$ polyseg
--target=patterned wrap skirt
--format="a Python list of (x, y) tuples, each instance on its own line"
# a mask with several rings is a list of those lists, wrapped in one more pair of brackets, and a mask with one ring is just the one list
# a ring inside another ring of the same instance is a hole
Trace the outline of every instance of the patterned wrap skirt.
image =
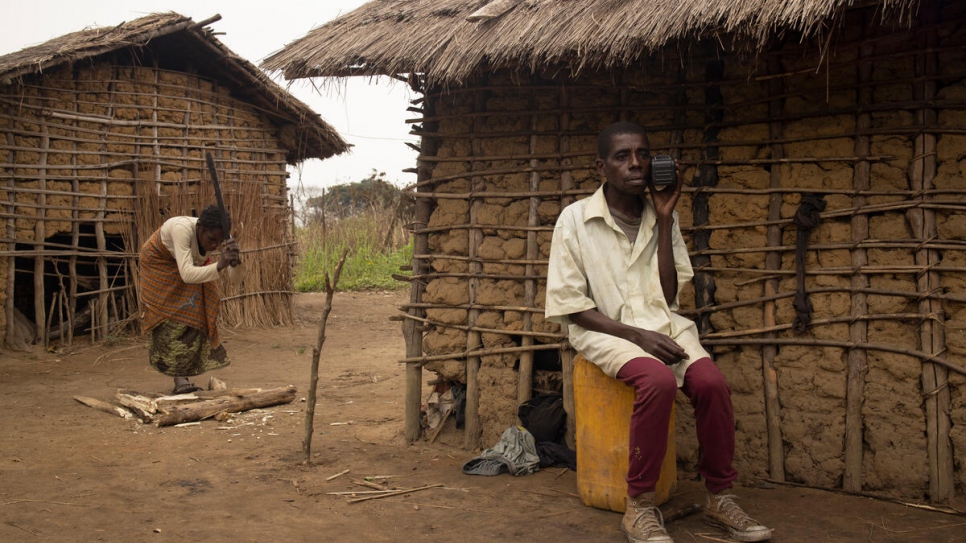
[(224, 367), (230, 364), (224, 345), (212, 347), (208, 337), (196, 328), (166, 319), (152, 330), (149, 351), (149, 362), (157, 371), (172, 377), (186, 377), (193, 376)]
[(165, 375), (176, 377), (194, 376), (229, 365), (230, 361), (219, 337), (217, 325), (220, 297), (217, 282), (193, 284), (185, 283), (182, 279), (175, 259), (161, 241), (160, 229), (149, 238), (142, 248), (139, 255), (141, 298), (143, 307), (142, 328), (145, 332), (151, 332), (149, 359), (150, 365)]

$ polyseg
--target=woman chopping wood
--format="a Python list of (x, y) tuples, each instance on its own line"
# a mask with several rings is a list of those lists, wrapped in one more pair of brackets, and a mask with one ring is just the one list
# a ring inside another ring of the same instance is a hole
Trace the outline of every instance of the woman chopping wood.
[[(139, 254), (140, 294), (143, 305), (142, 323), (144, 332), (150, 332), (149, 363), (159, 372), (174, 378), (173, 395), (202, 390), (189, 381), (191, 377), (230, 365), (226, 350), (220, 342), (217, 326), (220, 298), (217, 281), (224, 271), (233, 285), (239, 284), (243, 275), (237, 243), (224, 231), (222, 214), (217, 205), (210, 205), (198, 217), (178, 216), (168, 219), (144, 244)], [(222, 251), (215, 262), (211, 256), (220, 246)]]

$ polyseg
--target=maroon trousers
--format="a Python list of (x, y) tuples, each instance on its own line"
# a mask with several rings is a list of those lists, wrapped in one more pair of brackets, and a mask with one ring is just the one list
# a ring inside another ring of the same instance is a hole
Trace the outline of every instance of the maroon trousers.
[[(636, 395), (630, 424), (629, 463), (627, 478), (629, 497), (655, 490), (666, 451), (671, 411), (677, 390), (675, 378), (670, 368), (657, 359), (642, 357), (629, 360), (617, 374), (617, 378), (635, 389)], [(729, 388), (724, 377), (710, 358), (702, 358), (691, 364), (686, 372), (682, 391), (691, 401), (696, 421), (696, 431), (701, 453), (698, 468), (709, 491), (717, 493), (729, 488), (738, 475), (732, 464), (735, 445), (735, 423)]]

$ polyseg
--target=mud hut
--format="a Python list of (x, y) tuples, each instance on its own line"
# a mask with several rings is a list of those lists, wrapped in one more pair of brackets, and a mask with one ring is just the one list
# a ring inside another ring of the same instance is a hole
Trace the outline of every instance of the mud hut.
[(195, 215), (215, 200), (204, 154), (213, 154), (236, 235), (248, 261), (248, 275), (241, 286), (224, 290), (223, 324), (246, 326), (286, 324), (292, 322), (292, 241), (286, 165), (345, 152), (348, 144), (310, 108), (287, 93), (252, 64), (229, 51), (206, 26), (221, 16), (198, 22), (174, 13), (151, 15), (112, 27), (94, 28), (72, 33), (0, 58), (0, 197), (4, 227), (0, 265), (0, 297), (5, 309), (0, 316), (0, 340), (10, 347), (22, 348), (34, 338), (46, 343), (55, 338), (69, 345), (76, 330), (100, 341), (138, 319), (136, 256), (141, 245), (166, 218), (182, 214)]
[[(413, 193), (418, 203), (411, 299), (405, 314), (410, 393), (407, 397), (407, 437), (417, 439), (422, 369), (467, 383), (465, 445), (489, 446), (514, 419), (518, 403), (557, 378), (567, 399), (571, 352), (559, 328), (543, 321), (544, 280), (551, 232), (560, 208), (595, 191), (595, 134), (614, 120), (632, 120), (649, 129), (652, 150), (672, 153), (686, 168), (686, 188), (678, 207), (697, 277), (682, 297), (731, 385), (737, 420), (737, 464), (742, 476), (942, 502), (963, 497), (966, 484), (966, 200), (966, 3), (960, 0), (811, 1), (741, 0), (677, 2), (581, 0), (413, 0), (372, 2), (314, 30), (264, 62), (290, 79), (385, 74), (405, 78), (423, 96), (414, 102), (413, 133), (422, 137)], [(685, 402), (678, 406), (678, 464), (693, 467), (699, 452)]]

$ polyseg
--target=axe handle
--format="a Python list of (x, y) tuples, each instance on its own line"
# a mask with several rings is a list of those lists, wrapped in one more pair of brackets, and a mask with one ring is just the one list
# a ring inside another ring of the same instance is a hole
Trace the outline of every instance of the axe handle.
[(220, 212), (223, 231), (225, 235), (226, 239), (231, 239), (230, 225), (226, 208), (224, 202), (213, 157), (210, 152), (206, 152), (206, 160), (211, 175), (218, 207)]

